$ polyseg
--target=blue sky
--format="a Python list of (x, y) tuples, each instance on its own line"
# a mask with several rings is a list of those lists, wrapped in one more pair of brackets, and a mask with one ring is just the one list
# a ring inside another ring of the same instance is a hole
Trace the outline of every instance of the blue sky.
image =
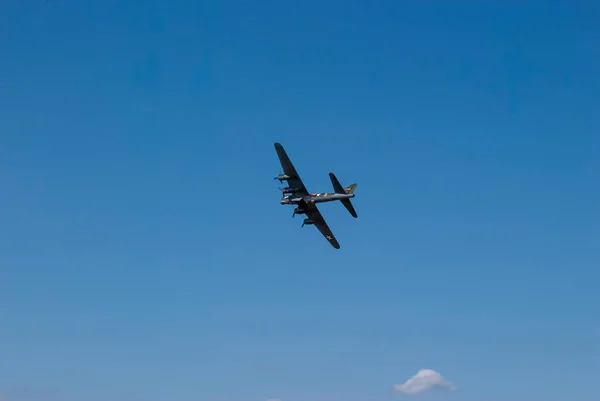
[[(600, 7), (592, 2), (444, 2), (272, 1), (256, 2), (5, 0), (0, 5), (0, 275), (0, 393), (5, 401), (267, 401), (376, 401), (414, 399), (425, 401), (596, 401), (600, 354), (599, 131)], [(360, 217), (354, 220), (340, 204), (325, 204), (320, 209), (342, 246), (338, 251), (279, 202), (275, 141), (282, 142), (310, 191), (332, 191), (327, 173), (333, 170), (344, 185), (358, 182), (354, 204)], [(393, 391), (423, 368), (435, 370), (458, 387), (458, 392), (436, 388), (414, 396)]]

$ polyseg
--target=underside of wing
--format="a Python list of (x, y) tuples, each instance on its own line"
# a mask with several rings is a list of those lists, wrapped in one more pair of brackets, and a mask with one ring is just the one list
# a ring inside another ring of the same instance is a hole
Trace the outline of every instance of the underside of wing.
[(329, 242), (334, 248), (339, 249), (340, 245), (320, 212), (314, 203), (310, 203), (306, 205), (306, 213), (307, 218), (311, 220), (316, 227), (321, 233)]
[(289, 177), (287, 179), (288, 187), (295, 189), (292, 193), (296, 196), (303, 196), (308, 195), (308, 192), (290, 159), (285, 150), (281, 144), (276, 141), (274, 145), (278, 155), (281, 165), (285, 175)]

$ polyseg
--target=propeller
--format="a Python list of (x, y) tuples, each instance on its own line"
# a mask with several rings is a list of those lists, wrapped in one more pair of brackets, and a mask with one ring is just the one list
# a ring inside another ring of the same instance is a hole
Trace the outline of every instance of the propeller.
[(290, 177), (287, 177), (289, 176), (284, 173), (286, 172), (282, 172), (277, 175), (279, 176), (274, 177), (274, 180), (280, 180), (278, 181), (282, 182), (286, 180), (289, 180)]

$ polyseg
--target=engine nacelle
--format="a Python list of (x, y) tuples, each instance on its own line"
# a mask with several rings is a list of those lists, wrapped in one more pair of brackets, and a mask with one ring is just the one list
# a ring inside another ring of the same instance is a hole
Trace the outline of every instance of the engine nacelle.
[(300, 208), (295, 208), (294, 211), (295, 214), (305, 214), (305, 210)]
[(310, 219), (304, 219), (304, 220), (303, 224), (307, 225), (311, 225), (315, 223)]
[(297, 188), (291, 187), (286, 187), (281, 190), (284, 193), (292, 193), (297, 191)]
[(275, 178), (281, 182), (284, 180), (286, 180), (290, 179), (290, 176), (289, 176), (285, 174), (280, 174)]

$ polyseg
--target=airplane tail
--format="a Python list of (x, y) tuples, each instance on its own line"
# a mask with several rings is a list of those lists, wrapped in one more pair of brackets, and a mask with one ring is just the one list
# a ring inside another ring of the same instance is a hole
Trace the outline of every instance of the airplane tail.
[(355, 189), (356, 189), (357, 185), (358, 184), (354, 183), (345, 188), (345, 192), (348, 194), (350, 194), (354, 193)]
[[(352, 184), (345, 188), (341, 185), (339, 181), (333, 173), (329, 173), (330, 178), (334, 189), (335, 193), (342, 194), (353, 194), (357, 186), (357, 183)], [(350, 200), (351, 199), (340, 199), (341, 202), (352, 216), (356, 218), (358, 217), (356, 212)]]

